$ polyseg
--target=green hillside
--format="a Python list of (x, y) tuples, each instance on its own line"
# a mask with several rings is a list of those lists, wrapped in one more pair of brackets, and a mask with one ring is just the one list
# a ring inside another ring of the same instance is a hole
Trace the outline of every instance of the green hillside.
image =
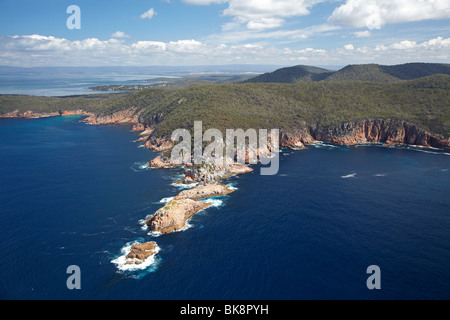
[(254, 78), (248, 80), (243, 83), (293, 83), (303, 81), (310, 82), (315, 81), (319, 81), (323, 80), (333, 73), (333, 71), (327, 70), (325, 69), (307, 66), (296, 66), (292, 67), (280, 69), (272, 73), (267, 73)]
[(142, 111), (140, 121), (154, 127), (156, 136), (169, 138), (174, 130), (180, 128), (192, 129), (194, 121), (203, 121), (204, 129), (215, 128), (222, 130), (233, 128), (264, 128), (269, 129), (274, 128), (287, 129), (302, 128), (308, 125), (315, 128), (333, 126), (348, 122), (366, 119), (387, 119), (408, 121), (434, 133), (450, 137), (450, 75), (437, 75), (416, 80), (389, 82), (338, 81), (300, 82), (293, 84), (257, 83), (200, 85), (175, 90), (155, 89), (144, 90), (128, 95), (96, 95), (80, 97), (54, 98), (0, 95), (0, 114), (15, 110), (43, 112), (80, 109), (104, 115), (109, 115), (125, 109), (136, 108)]
[(446, 64), (422, 63), (411, 63), (407, 64), (391, 66), (386, 66), (374, 64), (358, 65), (349, 65), (338, 71), (332, 71), (318, 68), (303, 66), (298, 66), (280, 69), (273, 72), (269, 73), (247, 80), (246, 83), (294, 83), (303, 81), (307, 82), (330, 81), (347, 81), (352, 80), (382, 82), (393, 82), (401, 80), (411, 80), (434, 75), (441, 74), (450, 75), (450, 65)]

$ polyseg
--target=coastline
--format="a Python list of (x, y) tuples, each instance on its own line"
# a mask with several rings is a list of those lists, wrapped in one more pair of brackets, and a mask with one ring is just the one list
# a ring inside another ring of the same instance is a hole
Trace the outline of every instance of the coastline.
[[(425, 150), (443, 151), (450, 149), (450, 142), (406, 122), (396, 122), (389, 120), (365, 120), (330, 129), (305, 129), (289, 132), (284, 130), (280, 134), (280, 147), (293, 150), (303, 150), (310, 146), (324, 144), (329, 144), (337, 146), (360, 146), (382, 145), (388, 147), (400, 146), (415, 147)], [(249, 165), (233, 165), (228, 167), (215, 167), (211, 168), (197, 167), (185, 167), (184, 177), (173, 183), (186, 186), (188, 190), (183, 190), (152, 215), (145, 220), (146, 230), (153, 234), (164, 235), (185, 229), (189, 219), (199, 212), (211, 207), (210, 203), (206, 203), (202, 200), (225, 196), (235, 192), (220, 183), (224, 180), (236, 175), (248, 173), (254, 171)], [(45, 113), (37, 113), (30, 111), (21, 113), (17, 111), (0, 116), (0, 118), (21, 118), (30, 119), (63, 116), (87, 116), (82, 122), (93, 125), (114, 124), (125, 124), (133, 126), (131, 131), (138, 133), (140, 137), (134, 142), (142, 142), (146, 148), (162, 154), (174, 147), (174, 142), (161, 138), (153, 138), (154, 129), (139, 122), (139, 110), (133, 108), (107, 116), (97, 115), (80, 110)], [(123, 263), (111, 262), (117, 265), (120, 271), (134, 271), (150, 267), (154, 262), (160, 250), (154, 241), (145, 243), (136, 244), (144, 247), (155, 245), (158, 249), (153, 251), (143, 259), (132, 259), (128, 257), (132, 250), (122, 257)], [(183, 166), (175, 165), (165, 158), (158, 156), (146, 165), (154, 169), (178, 168)], [(392, 125), (400, 129), (392, 131)], [(435, 148), (436, 144), (445, 148)], [(422, 144), (412, 144), (417, 142)]]

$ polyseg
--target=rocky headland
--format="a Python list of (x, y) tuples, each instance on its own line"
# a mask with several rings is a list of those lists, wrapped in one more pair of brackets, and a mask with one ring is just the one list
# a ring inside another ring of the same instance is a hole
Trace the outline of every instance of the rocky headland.
[(173, 199), (175, 200), (183, 200), (188, 199), (198, 201), (196, 200), (201, 200), (216, 197), (227, 195), (232, 193), (236, 190), (234, 190), (225, 185), (207, 185), (183, 191)]
[(158, 210), (155, 214), (146, 221), (146, 224), (152, 232), (166, 234), (181, 230), (186, 227), (187, 220), (200, 211), (210, 206), (212, 204), (186, 199), (181, 200), (175, 200), (171, 201), (162, 208)]
[(450, 149), (450, 138), (446, 139), (443, 135), (434, 134), (411, 123), (405, 121), (376, 119), (374, 120), (364, 120), (353, 122), (344, 123), (340, 125), (331, 127), (321, 128), (306, 127), (300, 130), (292, 130), (282, 132), (280, 141), (281, 147), (299, 149), (303, 148), (316, 142), (323, 142), (341, 145), (352, 145), (382, 143), (388, 145), (409, 145), (433, 148), (446, 149)]

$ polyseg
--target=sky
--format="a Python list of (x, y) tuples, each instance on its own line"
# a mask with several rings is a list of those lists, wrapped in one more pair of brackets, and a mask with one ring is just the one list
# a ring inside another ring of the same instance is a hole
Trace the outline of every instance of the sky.
[[(0, 65), (25, 67), (46, 66), (179, 66), (249, 64), (339, 66), (370, 63), (389, 65), (411, 62), (433, 62), (450, 63), (450, 0), (126, 0), (0, 0)], [(74, 5), (79, 8), (79, 14), (67, 8)]]

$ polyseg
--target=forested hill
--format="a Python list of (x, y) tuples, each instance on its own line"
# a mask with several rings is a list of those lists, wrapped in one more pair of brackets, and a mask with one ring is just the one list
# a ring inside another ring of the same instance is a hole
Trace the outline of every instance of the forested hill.
[(450, 75), (450, 64), (420, 63), (409, 63), (407, 64), (390, 66), (386, 66), (374, 64), (360, 65), (350, 65), (338, 71), (334, 71), (306, 66), (296, 66), (277, 70), (271, 73), (267, 73), (245, 81), (248, 83), (284, 83), (307, 82), (330, 81), (345, 81), (352, 80), (382, 82), (393, 82), (401, 80), (412, 80), (439, 74)]
[(334, 73), (333, 71), (325, 69), (315, 67), (305, 66), (295, 66), (293, 67), (283, 68), (275, 71), (271, 73), (267, 73), (248, 80), (244, 81), (244, 83), (293, 83), (302, 81), (305, 82), (311, 82), (320, 81), (325, 79)]
[(415, 80), (406, 80), (386, 83), (378, 82), (342, 81), (300, 82), (293, 84), (259, 83), (235, 84), (220, 84), (193, 86), (176, 90), (156, 89), (143, 90), (127, 95), (104, 95), (58, 98), (0, 95), (0, 115), (17, 110), (47, 112), (62, 110), (75, 110), (80, 109), (100, 115), (110, 115), (126, 110), (133, 109), (139, 117), (139, 121), (153, 127), (156, 136), (169, 138), (174, 130), (180, 128), (192, 129), (194, 121), (203, 121), (205, 129), (214, 128), (221, 130), (232, 128), (280, 128), (293, 129), (307, 125), (313, 127), (323, 127), (334, 126), (353, 121), (368, 119), (387, 119), (408, 121), (434, 133), (450, 137), (450, 75), (436, 75)]

